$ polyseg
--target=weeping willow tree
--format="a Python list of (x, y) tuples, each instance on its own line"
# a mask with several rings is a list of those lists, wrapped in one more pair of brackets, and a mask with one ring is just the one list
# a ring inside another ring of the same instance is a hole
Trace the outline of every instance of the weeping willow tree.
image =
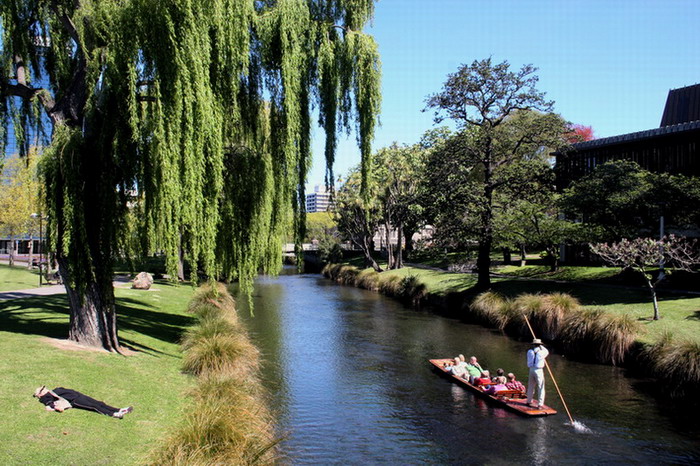
[(378, 51), (373, 38), (361, 31), (373, 14), (374, 0), (3, 0), (0, 6), (2, 22), (0, 108), (3, 130), (12, 122), (18, 135), (45, 130), (51, 139), (42, 163), (49, 220), (49, 242), (56, 255), (70, 301), (70, 340), (119, 351), (112, 279), (114, 258), (125, 235), (133, 235), (135, 222), (144, 251), (164, 251), (168, 273), (175, 276), (180, 259), (185, 258), (205, 275), (239, 280), (247, 291), (259, 269), (272, 274), (279, 268), (281, 238), (291, 225), (303, 237), (304, 183), (310, 160), (310, 134), (314, 107), (328, 139), (325, 152), (330, 180), (338, 132), (356, 130), (366, 179), (380, 100)]

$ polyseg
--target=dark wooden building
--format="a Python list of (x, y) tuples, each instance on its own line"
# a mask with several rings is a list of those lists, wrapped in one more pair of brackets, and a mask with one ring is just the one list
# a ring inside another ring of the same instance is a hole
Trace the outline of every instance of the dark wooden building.
[(700, 176), (700, 84), (669, 91), (668, 97), (659, 128), (573, 144), (569, 150), (555, 153), (556, 160), (557, 184), (560, 189), (567, 187), (573, 181), (591, 172), (595, 167), (608, 161), (621, 159), (634, 161), (648, 171), (695, 176)]

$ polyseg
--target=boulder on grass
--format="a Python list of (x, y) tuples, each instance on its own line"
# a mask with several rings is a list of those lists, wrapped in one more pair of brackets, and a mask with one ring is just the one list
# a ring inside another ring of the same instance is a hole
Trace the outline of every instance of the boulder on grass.
[(140, 272), (133, 281), (132, 289), (139, 289), (148, 290), (152, 285), (154, 281), (153, 277), (150, 273), (144, 272)]

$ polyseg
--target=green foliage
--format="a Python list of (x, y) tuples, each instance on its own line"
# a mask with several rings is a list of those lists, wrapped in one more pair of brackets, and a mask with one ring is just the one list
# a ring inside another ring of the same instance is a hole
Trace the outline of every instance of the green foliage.
[(0, 168), (0, 234), (11, 238), (17, 235), (23, 236), (28, 235), (39, 236), (39, 223), (37, 218), (33, 218), (32, 214), (41, 213), (40, 193), (41, 187), (37, 174), (37, 162), (39, 157), (38, 151), (34, 150), (26, 157), (13, 157), (5, 161)]
[(597, 166), (590, 174), (573, 183), (564, 192), (560, 202), (563, 211), (569, 218), (582, 220), (589, 229), (588, 241), (617, 241), (624, 237), (631, 238), (638, 236), (653, 236), (659, 230), (659, 218), (662, 214), (668, 228), (678, 228), (697, 227), (699, 219), (698, 210), (694, 208), (700, 200), (700, 185), (696, 178), (650, 172), (643, 169), (634, 162), (623, 160), (614, 160)]
[(443, 240), (461, 247), (472, 240), (479, 243), (479, 255), (477, 261), (480, 287), (487, 288), (490, 284), (489, 272), (491, 247), (494, 241), (494, 218), (499, 208), (499, 198), (508, 201), (521, 199), (543, 183), (535, 182), (548, 174), (545, 148), (554, 149), (562, 145), (567, 126), (561, 116), (551, 113), (552, 105), (536, 87), (538, 79), (533, 66), (525, 65), (518, 71), (511, 71), (508, 61), (493, 65), (490, 58), (460, 66), (457, 72), (449, 75), (441, 92), (427, 98), (427, 107), (436, 109), (436, 123), (448, 117), (457, 123), (459, 132), (437, 148), (428, 162), (425, 175), (426, 189), (434, 203), (432, 210), (434, 214), (436, 230)]
[[(68, 276), (68, 285), (83, 293), (94, 280), (106, 291), (111, 280), (112, 259), (124, 237), (140, 236), (146, 250), (165, 252), (167, 273), (175, 277), (181, 255), (191, 264), (193, 280), (201, 269), (207, 276), (238, 279), (248, 295), (257, 271), (279, 272), (281, 240), (293, 226), (300, 242), (304, 226), (303, 188), (310, 160), (311, 107), (317, 103), (328, 139), (327, 159), (332, 162), (338, 125), (349, 129), (356, 122), (363, 167), (363, 187), (370, 169), (371, 145), (380, 105), (380, 65), (376, 42), (361, 30), (373, 13), (373, 0), (343, 0), (319, 4), (300, 0), (269, 2), (218, 0), (207, 2), (148, 0), (87, 0), (79, 2), (32, 2), (9, 0), (0, 5), (3, 37), (0, 50), (3, 66), (0, 120), (13, 113), (9, 106), (18, 96), (28, 103), (42, 105), (48, 118), (29, 119), (29, 107), (21, 112), (24, 125), (51, 122), (53, 138), (44, 166), (51, 244)], [(36, 88), (27, 76), (42, 76), (49, 84), (47, 89)], [(128, 207), (139, 214), (127, 222)], [(17, 73), (17, 85), (5, 85)]]

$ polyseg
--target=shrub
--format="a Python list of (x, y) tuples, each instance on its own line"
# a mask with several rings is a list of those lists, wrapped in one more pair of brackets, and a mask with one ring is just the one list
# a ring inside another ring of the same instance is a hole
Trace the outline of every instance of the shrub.
[(641, 326), (635, 318), (628, 314), (613, 314), (607, 313), (595, 324), (596, 330), (595, 341), (597, 349), (597, 356), (599, 361), (610, 363), (616, 365), (624, 361), (625, 358), (641, 330)]
[(273, 435), (272, 419), (265, 403), (263, 390), (259, 377), (259, 351), (250, 341), (244, 326), (238, 322), (233, 299), (223, 286), (204, 286), (196, 295), (189, 307), (198, 317), (199, 324), (187, 331), (182, 340), (182, 346), (185, 351), (183, 362), (183, 371), (199, 376), (199, 382), (189, 395), (192, 402), (185, 416), (185, 420), (151, 456), (151, 464), (164, 464), (187, 465), (275, 463), (275, 441)]
[(354, 285), (361, 288), (375, 291), (379, 289), (380, 285), (379, 273), (373, 269), (369, 268), (358, 272), (354, 279), (355, 282)]
[(510, 302), (501, 295), (495, 292), (488, 291), (478, 295), (472, 302), (469, 307), (470, 310), (477, 321), (485, 324), (495, 326), (503, 330), (507, 322), (507, 308), (511, 307)]
[(251, 369), (257, 369), (253, 356), (257, 355), (257, 350), (248, 339), (246, 335), (240, 333), (216, 334), (204, 337), (192, 343), (188, 349), (183, 360), (183, 371), (195, 375), (202, 375), (206, 376), (218, 374), (239, 377), (248, 376)]
[(419, 305), (422, 300), (427, 296), (427, 290), (425, 284), (421, 282), (417, 276), (413, 275), (408, 275), (401, 280), (401, 289), (400, 294), (406, 301), (410, 301), (414, 305)]
[(668, 395), (677, 398), (695, 395), (700, 387), (700, 343), (687, 341), (674, 342), (670, 334), (665, 333), (656, 344), (647, 346), (642, 354), (652, 374), (662, 381), (668, 389)]
[(567, 294), (561, 293), (552, 293), (544, 296), (538, 311), (537, 315), (533, 316), (537, 321), (542, 338), (552, 340), (557, 339), (567, 315), (577, 311), (581, 308), (577, 299)]

